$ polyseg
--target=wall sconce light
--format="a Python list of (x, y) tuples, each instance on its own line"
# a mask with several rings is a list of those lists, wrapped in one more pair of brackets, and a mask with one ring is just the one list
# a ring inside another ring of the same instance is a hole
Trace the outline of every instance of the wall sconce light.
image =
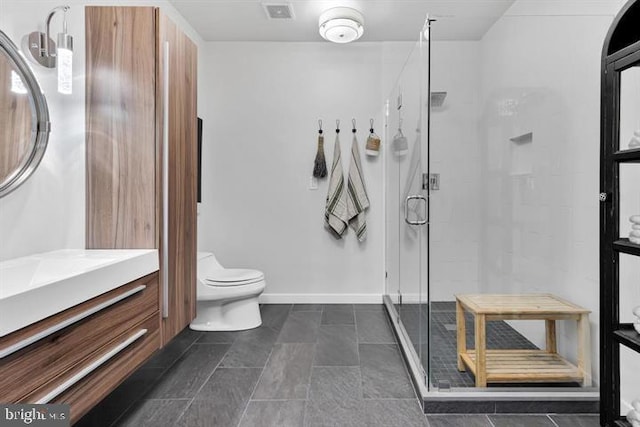
[[(58, 91), (63, 94), (72, 94), (73, 37), (67, 33), (67, 29), (66, 12), (71, 8), (68, 6), (57, 6), (48, 15), (46, 21), (46, 33), (36, 31), (29, 34), (27, 39), (30, 58), (36, 63), (47, 68), (57, 68), (58, 74)], [(59, 33), (57, 38), (58, 42), (57, 46), (50, 36), (50, 25), (53, 17), (57, 11), (64, 11), (63, 26), (63, 31)]]

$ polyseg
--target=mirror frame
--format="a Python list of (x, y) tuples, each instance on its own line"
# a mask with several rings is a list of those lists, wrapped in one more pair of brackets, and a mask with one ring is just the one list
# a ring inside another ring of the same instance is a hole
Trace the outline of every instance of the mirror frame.
[(15, 66), (15, 71), (18, 72), (28, 92), (33, 115), (30, 147), (16, 169), (9, 174), (0, 184), (0, 199), (16, 189), (30, 177), (38, 166), (46, 150), (50, 129), (49, 113), (46, 100), (35, 76), (24, 58), (16, 46), (6, 34), (0, 30), (0, 54), (5, 53), (10, 63)]

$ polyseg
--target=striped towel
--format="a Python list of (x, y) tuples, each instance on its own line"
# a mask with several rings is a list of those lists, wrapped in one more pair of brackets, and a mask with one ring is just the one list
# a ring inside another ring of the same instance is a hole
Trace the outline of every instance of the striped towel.
[(334, 233), (337, 238), (341, 238), (347, 227), (348, 220), (347, 213), (347, 193), (344, 187), (344, 182), (343, 171), (341, 161), (341, 151), (339, 137), (337, 133), (334, 146), (333, 160), (330, 177), (328, 195), (327, 193), (325, 212), (325, 222), (330, 230)]
[(366, 237), (366, 224), (365, 211), (370, 205), (365, 186), (363, 177), (357, 138), (354, 132), (351, 151), (351, 159), (348, 178), (347, 216), (349, 224), (355, 232), (357, 237), (360, 242), (364, 241)]

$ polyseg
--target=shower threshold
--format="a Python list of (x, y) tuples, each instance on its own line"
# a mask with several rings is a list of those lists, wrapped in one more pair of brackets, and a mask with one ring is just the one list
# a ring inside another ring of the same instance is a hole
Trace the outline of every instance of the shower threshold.
[(384, 295), (384, 304), (395, 335), (398, 342), (416, 393), (426, 414), (442, 414), (446, 413), (467, 414), (516, 413), (574, 413), (599, 413), (599, 389), (595, 387), (510, 387), (506, 386), (484, 388), (480, 390), (474, 387), (459, 387), (454, 384), (453, 388), (445, 381), (439, 381), (440, 388), (428, 385), (429, 381), (414, 347), (395, 307), (389, 296)]

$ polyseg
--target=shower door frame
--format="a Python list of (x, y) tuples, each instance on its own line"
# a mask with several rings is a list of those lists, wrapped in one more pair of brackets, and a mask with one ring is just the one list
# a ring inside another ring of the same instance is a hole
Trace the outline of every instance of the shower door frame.
[[(428, 17), (424, 29), (420, 32), (418, 45), (420, 93), (419, 98), (419, 120), (420, 138), (414, 143), (421, 144), (419, 168), (420, 185), (421, 191), (417, 194), (411, 194), (410, 197), (423, 199), (426, 206), (424, 224), (412, 224), (418, 227), (418, 275), (419, 279), (418, 292), (419, 317), (423, 312), (423, 304), (426, 304), (428, 314), (430, 300), (429, 293), (429, 254), (430, 190), (428, 184), (425, 188), (422, 184), (422, 176), (429, 176), (430, 169), (429, 154), (430, 120), (431, 110), (430, 105), (430, 71), (429, 66), (430, 46), (428, 46), (427, 66), (425, 67), (424, 47), (425, 43), (425, 29), (430, 26), (431, 21)], [(386, 287), (388, 277), (385, 277), (385, 293), (383, 300), (393, 326), (394, 333), (400, 345), (400, 349), (407, 363), (412, 382), (421, 399), (429, 393), (430, 338), (431, 334), (430, 329), (426, 334), (426, 342), (418, 344), (422, 351), (423, 343), (427, 351), (425, 355), (418, 354), (409, 334), (405, 328), (400, 315)], [(385, 132), (387, 141), (391, 141), (389, 129), (390, 101), (387, 99), (384, 110)], [(398, 293), (399, 297), (398, 306), (402, 309), (401, 267), (398, 276)], [(387, 186), (386, 166), (388, 151), (384, 150), (383, 159), (385, 163), (383, 170), (383, 180)], [(385, 207), (385, 225), (387, 213), (387, 197), (389, 192), (384, 190), (383, 203)], [(426, 286), (423, 287), (425, 277), (421, 258), (426, 255)], [(398, 203), (408, 209), (408, 200), (402, 200), (398, 189)], [(387, 260), (387, 238), (388, 227), (385, 227), (385, 263)], [(399, 245), (398, 251), (399, 267), (401, 266), (402, 252)], [(418, 334), (420, 340), (424, 336), (420, 324)], [(426, 245), (426, 254), (422, 253), (424, 237)], [(427, 116), (422, 111), (426, 104)], [(400, 214), (398, 222), (402, 223), (403, 218)], [(403, 219), (409, 224), (408, 217)], [(428, 132), (421, 132), (425, 127)], [(430, 321), (426, 326), (430, 328)], [(395, 206), (396, 210), (401, 206)], [(426, 300), (422, 297), (426, 294)], [(426, 80), (426, 91), (424, 84)]]

